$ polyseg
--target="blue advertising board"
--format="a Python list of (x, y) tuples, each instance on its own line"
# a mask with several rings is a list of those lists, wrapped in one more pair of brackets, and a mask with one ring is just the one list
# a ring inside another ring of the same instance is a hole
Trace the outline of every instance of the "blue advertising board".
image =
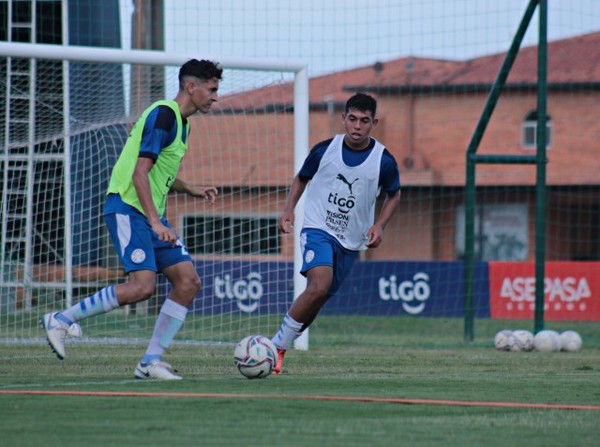
[[(365, 315), (449, 317), (464, 317), (464, 264), (460, 262), (394, 261), (356, 261), (351, 273), (336, 295), (327, 302), (321, 313), (331, 315)], [(194, 301), (192, 311), (198, 314), (244, 313), (249, 315), (272, 314), (285, 314), (294, 297), (293, 282), (293, 262), (235, 261), (212, 261), (196, 261), (196, 268), (203, 282), (202, 290)], [(475, 267), (475, 316), (481, 318), (490, 317), (488, 263), (477, 263)]]
[(195, 261), (196, 269), (202, 281), (202, 289), (194, 301), (192, 311), (198, 314), (244, 313), (253, 315), (268, 314), (279, 314), (284, 315), (293, 298), (293, 263), (287, 262), (238, 261), (234, 260), (216, 261)]
[[(321, 314), (340, 315), (395, 315), (441, 317), (464, 317), (464, 262), (408, 261), (363, 261), (355, 264), (351, 273), (336, 295), (332, 297), (323, 309)], [(489, 317), (489, 283), (487, 263), (478, 263), (475, 267), (474, 283), (475, 297), (475, 317)]]

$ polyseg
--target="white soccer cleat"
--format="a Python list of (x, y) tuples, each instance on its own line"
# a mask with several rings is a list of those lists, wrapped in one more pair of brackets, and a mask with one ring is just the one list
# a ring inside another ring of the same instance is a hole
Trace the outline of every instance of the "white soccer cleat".
[(143, 380), (181, 380), (183, 377), (174, 374), (171, 365), (160, 360), (154, 360), (144, 366), (140, 361), (135, 370), (135, 378)]
[(56, 355), (61, 361), (66, 357), (65, 347), (65, 341), (68, 335), (69, 327), (66, 323), (60, 321), (55, 318), (58, 313), (50, 313), (43, 316), (40, 320), (41, 326), (45, 329), (48, 343)]
[(78, 323), (74, 323), (69, 326), (68, 331), (68, 336), (72, 338), (81, 338), (83, 334), (83, 332), (81, 327)]

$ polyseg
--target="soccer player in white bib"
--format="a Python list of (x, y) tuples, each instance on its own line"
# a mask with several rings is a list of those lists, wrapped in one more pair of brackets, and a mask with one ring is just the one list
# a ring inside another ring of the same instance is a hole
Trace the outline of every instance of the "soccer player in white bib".
[(201, 283), (185, 245), (175, 232), (165, 217), (166, 198), (170, 190), (205, 199), (212, 204), (219, 191), (215, 187), (190, 185), (177, 177), (182, 160), (187, 150), (190, 126), (187, 118), (196, 112), (207, 113), (218, 97), (218, 91), (223, 69), (213, 61), (191, 59), (181, 66), (179, 72), (179, 89), (174, 99), (155, 102), (143, 112), (134, 127), (113, 169), (106, 199), (104, 214), (110, 235), (128, 278), (127, 282), (106, 287), (65, 310), (46, 314), (41, 320), (51, 347), (59, 359), (66, 357), (65, 344), (69, 331), (77, 321), (109, 312), (117, 308), (149, 299), (155, 291), (157, 272), (163, 273), (172, 285), (171, 295), (162, 304), (148, 348), (133, 372), (137, 379), (177, 380), (182, 378), (161, 358), (184, 322), (189, 306), (200, 289)]
[[(379, 121), (376, 117), (377, 101), (369, 95), (358, 93), (347, 100), (342, 118), (345, 132), (314, 146), (292, 182), (284, 210), (279, 219), (280, 232), (291, 233), (294, 223), (294, 209), (306, 190), (303, 226), (300, 239), (303, 256), (302, 274), (307, 277), (307, 287), (293, 302), (284, 318), (279, 330), (272, 340), (278, 351), (278, 359), (274, 374), (282, 373), (284, 355), (294, 341), (314, 321), (323, 305), (339, 288), (349, 273), (360, 250), (377, 247), (381, 244), (385, 228), (397, 207), (400, 199), (400, 177), (397, 163), (391, 153), (379, 141), (369, 136)], [(386, 198), (376, 219), (375, 214), (376, 199), (380, 191), (384, 192)]]

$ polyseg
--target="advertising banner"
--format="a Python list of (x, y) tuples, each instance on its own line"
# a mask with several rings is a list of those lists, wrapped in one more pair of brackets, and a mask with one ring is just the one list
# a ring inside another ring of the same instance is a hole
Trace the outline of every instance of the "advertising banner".
[[(544, 294), (544, 318), (548, 320), (577, 320), (600, 321), (600, 262), (570, 262), (548, 261), (545, 265)], [(535, 264), (531, 262), (489, 262), (490, 293), (491, 305), (491, 317), (501, 319), (533, 319), (535, 306)]]
[(202, 289), (194, 301), (192, 309), (193, 313), (210, 315), (228, 313), (243, 313), (251, 315), (270, 314), (279, 314), (284, 315), (293, 298), (293, 262), (283, 262), (235, 261), (233, 260), (217, 261), (195, 261), (196, 269), (202, 281)]
[[(459, 262), (396, 261), (360, 261), (355, 263), (351, 273), (342, 287), (326, 304), (321, 313), (332, 315), (361, 315), (459, 317), (464, 316), (464, 264)], [(293, 262), (212, 261), (196, 261), (196, 268), (202, 280), (202, 289), (193, 303), (192, 311), (198, 314), (210, 315), (226, 313), (243, 313), (251, 315), (274, 313), (284, 315), (294, 298), (293, 281)], [(489, 286), (487, 263), (477, 263), (475, 271), (475, 315), (480, 318), (489, 317)]]
[[(351, 273), (336, 295), (331, 298), (321, 312), (324, 314), (363, 315), (391, 315), (445, 317), (464, 317), (464, 301), (465, 297), (464, 278), (464, 262), (390, 261), (363, 261), (355, 264)], [(477, 263), (475, 267), (475, 317), (489, 317), (489, 288), (487, 263)]]

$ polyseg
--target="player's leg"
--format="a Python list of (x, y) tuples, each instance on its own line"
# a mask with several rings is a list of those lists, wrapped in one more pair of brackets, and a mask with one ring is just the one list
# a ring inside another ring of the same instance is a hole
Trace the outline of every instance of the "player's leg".
[(281, 374), (283, 359), (286, 351), (292, 343), (315, 319), (322, 308), (330, 297), (336, 293), (350, 272), (359, 252), (346, 250), (331, 236), (317, 230), (304, 231), (304, 259), (302, 272), (307, 276), (307, 288), (292, 304), (277, 334), (272, 340), (278, 349), (278, 361), (273, 374)]
[(123, 265), (125, 271), (128, 275), (128, 281), (118, 285), (112, 285), (104, 288), (61, 312), (47, 313), (40, 321), (46, 331), (48, 342), (60, 360), (66, 356), (65, 347), (69, 327), (76, 322), (94, 316), (107, 313), (123, 305), (131, 304), (148, 299), (154, 293), (157, 268), (155, 262), (154, 252), (152, 248), (154, 236), (148, 224), (142, 219), (120, 214), (106, 215), (106, 223), (114, 245)]
[(169, 348), (177, 334), (183, 325), (190, 305), (200, 289), (201, 283), (190, 257), (183, 243), (179, 242), (176, 247), (165, 246), (156, 251), (157, 263), (161, 271), (169, 281), (172, 286), (172, 293), (164, 302), (157, 318), (151, 339), (143, 356), (135, 371), (135, 377), (142, 379), (153, 378), (151, 379), (173, 380), (182, 379), (177, 375), (173, 374), (171, 366), (161, 360), (165, 351)]
[(312, 323), (329, 297), (329, 289), (333, 275), (333, 269), (328, 266), (318, 266), (311, 269), (306, 272), (307, 280), (307, 288), (296, 298), (285, 316), (278, 332), (272, 340), (277, 349), (278, 357), (277, 363), (272, 373), (279, 375), (282, 371), (283, 360), (286, 352), (291, 346), (294, 340), (299, 337), (304, 330)]
[(327, 266), (320, 266), (310, 269), (307, 273), (307, 287), (294, 301), (284, 318), (279, 330), (272, 340), (277, 349), (285, 351), (290, 348), (293, 342), (314, 319), (323, 305), (327, 301), (328, 293), (328, 286), (331, 282), (332, 274), (332, 268)]
[(155, 290), (156, 274), (152, 269), (129, 272), (127, 282), (113, 286), (109, 286), (82, 300), (77, 304), (59, 314), (58, 318), (63, 317), (66, 323), (70, 323), (101, 314), (106, 313), (118, 307), (147, 300), (152, 296)]
[(330, 296), (330, 289), (333, 278), (333, 268), (329, 266), (318, 266), (311, 269), (306, 272), (307, 282), (306, 288), (293, 302), (287, 314), (294, 320), (303, 324), (301, 330), (306, 329), (314, 320), (319, 312)]
[(46, 331), (49, 344), (59, 359), (64, 359), (66, 354), (64, 345), (68, 335), (69, 327), (80, 320), (107, 313), (121, 306), (138, 302), (149, 298), (154, 291), (156, 275), (154, 271), (145, 270), (132, 272), (128, 276), (128, 282), (117, 285), (108, 286), (82, 300), (61, 312), (47, 313), (40, 322)]
[(314, 319), (329, 296), (329, 290), (333, 276), (334, 245), (330, 236), (323, 232), (318, 230), (304, 229), (301, 235), (301, 247), (303, 254), (303, 265), (301, 271), (307, 278), (307, 287), (294, 301), (284, 318), (279, 330), (272, 339), (273, 344), (278, 348), (278, 361), (274, 370), (275, 374), (281, 373), (283, 357), (294, 341), (301, 333)]
[(301, 330), (302, 332), (311, 325), (324, 305), (339, 289), (350, 272), (357, 256), (358, 252), (346, 250), (337, 243), (333, 243), (333, 249), (334, 253), (333, 258), (333, 267), (315, 267), (306, 273), (307, 279), (307, 289), (293, 303), (288, 313), (292, 318), (303, 323)]

